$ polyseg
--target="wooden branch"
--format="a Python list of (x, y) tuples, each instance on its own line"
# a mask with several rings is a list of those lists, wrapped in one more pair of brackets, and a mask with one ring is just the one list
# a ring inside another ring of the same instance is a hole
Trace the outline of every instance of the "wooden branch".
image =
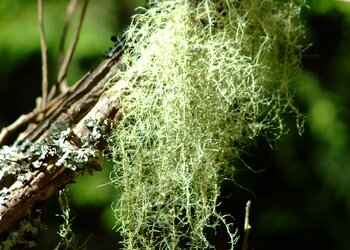
[[(47, 130), (53, 123), (57, 121), (61, 122), (66, 121), (70, 121), (70, 125), (72, 125), (81, 119), (81, 116), (85, 114), (89, 110), (86, 110), (88, 104), (92, 105), (92, 103), (85, 103), (78, 105), (73, 105), (78, 100), (84, 97), (88, 92), (94, 97), (100, 95), (103, 90), (100, 85), (105, 83), (109, 79), (105, 79), (107, 74), (110, 78), (112, 76), (108, 73), (112, 71), (121, 54), (121, 51), (117, 51), (112, 57), (105, 60), (92, 72), (87, 74), (84, 79), (79, 82), (74, 90), (68, 94), (68, 96), (62, 104), (56, 109), (42, 122), (24, 138), (17, 144), (20, 145), (27, 141), (32, 142), (36, 140), (47, 131)], [(66, 111), (69, 109), (74, 111), (68, 112), (68, 118)]]
[(9, 137), (17, 133), (20, 129), (24, 128), (30, 123), (36, 123), (40, 122), (42, 116), (48, 113), (51, 113), (50, 110), (54, 110), (66, 97), (66, 93), (57, 96), (46, 104), (46, 107), (43, 109), (37, 107), (32, 111), (26, 114), (21, 115), (17, 120), (8, 126), (1, 129), (0, 136), (0, 145), (7, 144), (9, 143)]
[(244, 231), (243, 242), (242, 246), (242, 250), (248, 250), (248, 240), (249, 234), (251, 230), (251, 226), (249, 222), (250, 211), (251, 207), (251, 202), (249, 199), (246, 204), (245, 211)]
[[(86, 124), (92, 120), (99, 124), (104, 121), (113, 119), (117, 114), (116, 103), (126, 85), (115, 84), (109, 90), (105, 90), (105, 85), (118, 69), (122, 50), (118, 50), (111, 58), (106, 59), (80, 82), (75, 89), (68, 93), (64, 99), (54, 111), (49, 115), (30, 133), (23, 139), (17, 142), (11, 148), (12, 152), (5, 156), (5, 160), (0, 158), (0, 162), (14, 164), (13, 157), (17, 156), (17, 167), (12, 169), (5, 165), (0, 165), (0, 170), (11, 169), (0, 177), (0, 190), (6, 190), (9, 194), (0, 203), (0, 235), (5, 234), (22, 218), (41, 201), (46, 199), (72, 181), (82, 172), (101, 169), (98, 156), (94, 154), (88, 154), (88, 159), (84, 160), (83, 166), (77, 167), (78, 163), (73, 162), (69, 167), (64, 161), (71, 161), (71, 157), (58, 152), (58, 146), (69, 149), (72, 153), (81, 151), (86, 143), (85, 138), (89, 138), (92, 130)], [(56, 131), (52, 128), (52, 124), (67, 124), (69, 133), (61, 131), (64, 136), (62, 140), (54, 140)], [(98, 142), (93, 145), (88, 145), (94, 150), (99, 151)], [(60, 141), (63, 145), (55, 145), (55, 141)], [(45, 150), (39, 148), (44, 146)]]
[(70, 1), (67, 7), (65, 22), (63, 30), (61, 37), (59, 48), (58, 57), (58, 65), (61, 66), (63, 62), (64, 56), (64, 51), (65, 41), (66, 39), (69, 26), (71, 23), (72, 17), (76, 6), (77, 0), (70, 0)]
[(3, 128), (2, 129), (0, 133), (0, 145), (6, 143), (6, 139), (8, 138), (18, 130), (24, 126), (31, 122), (35, 119), (39, 112), (35, 111), (29, 112), (31, 113), (21, 115), (17, 120), (8, 126)]
[[(58, 61), (59, 69), (62, 65), (64, 60), (64, 48), (68, 30), (71, 23), (72, 17), (76, 7), (77, 1), (78, 0), (70, 0), (70, 1), (67, 7), (66, 14), (65, 23), (63, 29), (62, 35), (61, 36), (58, 54)], [(58, 83), (56, 80), (56, 83), (52, 86), (48, 95), (48, 100), (51, 100), (56, 94), (59, 88), (61, 90), (63, 86), (66, 87), (63, 83)]]
[(74, 36), (71, 43), (67, 53), (59, 70), (58, 76), (57, 79), (57, 84), (59, 84), (63, 81), (66, 76), (67, 71), (73, 55), (76, 46), (79, 38), (79, 36), (83, 21), (86, 11), (89, 0), (84, 0), (82, 9), (78, 24), (78, 26), (74, 34)]
[(43, 19), (42, 0), (37, 0), (38, 6), (38, 24), (40, 36), (41, 53), (42, 59), (42, 98), (41, 109), (45, 108), (47, 100), (48, 90), (48, 73), (47, 52), (47, 46), (45, 34), (44, 29)]

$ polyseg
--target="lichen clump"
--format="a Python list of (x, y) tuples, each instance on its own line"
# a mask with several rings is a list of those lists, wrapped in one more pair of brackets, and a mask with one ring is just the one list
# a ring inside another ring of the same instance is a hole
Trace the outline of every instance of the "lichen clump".
[(282, 113), (293, 109), (289, 86), (291, 78), (298, 68), (300, 52), (298, 42), (301, 32), (299, 18), (300, 4), (290, 2), (282, 4), (269, 0), (243, 0), (239, 1), (211, 0), (194, 1), (184, 0), (149, 0), (149, 8), (134, 16), (132, 23), (125, 35), (127, 45), (123, 58), (124, 69), (114, 78), (129, 83), (119, 104), (124, 117), (117, 126), (113, 138), (115, 168), (111, 178), (121, 194), (116, 200), (115, 209), (118, 228), (124, 237), (124, 248), (129, 249), (202, 249), (215, 248), (206, 237), (206, 230), (222, 224), (226, 228), (232, 248), (237, 240), (236, 228), (227, 221), (227, 217), (217, 212), (221, 181), (234, 173), (235, 169), (232, 163), (254, 140), (259, 134), (271, 139), (279, 138), (283, 130)]

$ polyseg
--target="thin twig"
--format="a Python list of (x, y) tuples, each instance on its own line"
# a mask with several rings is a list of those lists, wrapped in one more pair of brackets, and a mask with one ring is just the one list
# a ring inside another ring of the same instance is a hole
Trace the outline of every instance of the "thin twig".
[(79, 36), (83, 21), (86, 11), (89, 0), (84, 0), (82, 9), (78, 24), (78, 26), (75, 32), (74, 36), (67, 53), (60, 68), (57, 79), (57, 83), (59, 84), (63, 81), (66, 76), (67, 72), (67, 70), (71, 61), (75, 48), (79, 38)]
[(5, 142), (9, 137), (11, 135), (20, 128), (31, 122), (31, 121), (35, 119), (39, 112), (35, 111), (29, 113), (28, 114), (22, 115), (14, 122), (10, 125), (1, 129), (0, 136), (0, 145), (4, 144)]
[(41, 108), (44, 109), (46, 105), (47, 100), (48, 88), (48, 73), (47, 52), (47, 46), (46, 39), (44, 31), (43, 19), (43, 15), (42, 0), (37, 0), (38, 6), (38, 24), (40, 36), (41, 53), (42, 59), (42, 101)]
[[(64, 58), (64, 48), (68, 30), (70, 25), (72, 21), (72, 17), (76, 7), (77, 1), (78, 0), (70, 0), (70, 1), (67, 7), (66, 14), (65, 22), (62, 33), (59, 47), (58, 58), (58, 64), (59, 68), (62, 66)], [(58, 88), (58, 82), (56, 82), (51, 88), (49, 93), (48, 96), (48, 100), (50, 100), (56, 95)]]
[(53, 99), (48, 101), (44, 109), (35, 109), (29, 113), (21, 115), (16, 121), (6, 127), (3, 127), (0, 132), (0, 145), (5, 144), (6, 141), (9, 140), (9, 137), (17, 132), (23, 127), (27, 125), (32, 122), (38, 122), (38, 119), (39, 115), (49, 112), (50, 108), (51, 110), (55, 104), (59, 104), (65, 97), (65, 94), (61, 94), (59, 95)]
[(244, 231), (244, 235), (242, 247), (242, 250), (248, 250), (248, 237), (251, 230), (251, 225), (249, 223), (249, 217), (251, 205), (251, 201), (249, 199), (246, 204), (245, 211)]
[(61, 67), (63, 62), (64, 56), (64, 47), (68, 29), (71, 23), (73, 14), (76, 7), (77, 1), (78, 0), (70, 0), (70, 1), (67, 7), (65, 23), (64, 25), (62, 34), (59, 47), (58, 59), (58, 63), (59, 67)]

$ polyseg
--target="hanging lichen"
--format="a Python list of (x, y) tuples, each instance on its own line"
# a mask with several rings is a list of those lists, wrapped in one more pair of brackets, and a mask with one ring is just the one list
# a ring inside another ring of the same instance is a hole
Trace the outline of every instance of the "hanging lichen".
[(125, 249), (204, 249), (213, 248), (206, 236), (206, 230), (222, 224), (226, 227), (232, 248), (237, 240), (235, 227), (227, 222), (226, 216), (216, 212), (221, 180), (233, 174), (235, 169), (231, 160), (238, 156), (259, 134), (276, 140), (283, 132), (282, 113), (293, 109), (289, 86), (291, 78), (298, 68), (300, 53), (298, 40), (302, 31), (299, 20), (300, 4), (289, 2), (280, 5), (270, 0), (204, 0), (200, 1), (178, 0), (149, 0), (150, 7), (134, 17), (131, 25), (126, 34), (127, 47), (123, 57), (124, 69), (114, 78), (129, 84), (120, 102), (123, 118), (118, 125), (112, 138), (115, 165), (112, 181), (120, 192), (120, 197), (116, 198), (115, 211), (118, 229), (124, 237)]

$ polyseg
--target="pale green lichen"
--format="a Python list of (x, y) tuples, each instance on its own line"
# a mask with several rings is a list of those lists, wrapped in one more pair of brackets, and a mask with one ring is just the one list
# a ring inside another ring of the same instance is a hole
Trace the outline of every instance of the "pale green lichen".
[(260, 134), (270, 139), (277, 139), (283, 132), (282, 114), (287, 111), (294, 110), (289, 89), (290, 81), (298, 68), (300, 53), (298, 40), (302, 31), (299, 19), (301, 3), (278, 4), (270, 0), (243, 0), (239, 1), (211, 0), (194, 1), (182, 0), (150, 0), (150, 8), (134, 17), (126, 36), (127, 47), (123, 56), (124, 70), (118, 73), (116, 77), (129, 85), (120, 101), (124, 117), (118, 125), (112, 138), (115, 165), (112, 181), (121, 193), (116, 199), (115, 210), (118, 228), (124, 237), (125, 249), (202, 249), (215, 248), (206, 238), (206, 230), (222, 224), (226, 226), (232, 249), (237, 240), (236, 232), (225, 216), (216, 212), (221, 181), (235, 172), (231, 160), (239, 156)]
[(58, 235), (60, 236), (60, 240), (56, 247), (55, 246), (54, 250), (66, 249), (79, 249), (75, 247), (76, 241), (77, 243), (77, 238), (73, 231), (71, 226), (72, 222), (71, 214), (68, 197), (68, 191), (67, 189), (63, 189), (59, 191), (59, 195), (58, 199), (62, 214), (60, 214), (60, 218), (61, 217), (63, 221), (61, 225), (59, 226)]
[(27, 219), (22, 219), (19, 223), (11, 232), (6, 238), (1, 238), (0, 247), (1, 250), (22, 249), (29, 249), (37, 246), (37, 239), (40, 231), (46, 229), (46, 225), (42, 224), (40, 214), (39, 216), (36, 211), (30, 213)]

